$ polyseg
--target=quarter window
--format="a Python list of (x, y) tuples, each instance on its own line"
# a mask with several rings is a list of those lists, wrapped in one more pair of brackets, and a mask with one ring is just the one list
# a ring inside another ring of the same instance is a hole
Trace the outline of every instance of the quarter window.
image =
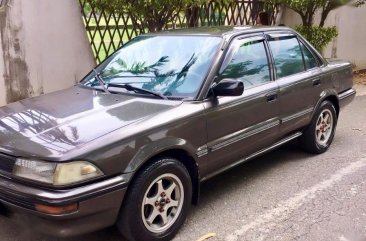
[(223, 66), (224, 68), (220, 75), (220, 79), (227, 78), (233, 78), (243, 82), (246, 89), (266, 83), (270, 81), (270, 74), (269, 70), (267, 54), (265, 49), (264, 40), (252, 40), (244, 39), (242, 40), (237, 40), (234, 44), (233, 56), (227, 66)]
[(306, 69), (310, 69), (314, 68), (318, 66), (317, 60), (315, 59), (313, 54), (310, 51), (303, 43), (300, 43), (302, 51), (303, 51), (305, 65)]
[(285, 77), (291, 75), (305, 71), (302, 53), (297, 38), (294, 36), (287, 36), (285, 37), (278, 37), (269, 39), (269, 44), (271, 49), (274, 61), (277, 78)]

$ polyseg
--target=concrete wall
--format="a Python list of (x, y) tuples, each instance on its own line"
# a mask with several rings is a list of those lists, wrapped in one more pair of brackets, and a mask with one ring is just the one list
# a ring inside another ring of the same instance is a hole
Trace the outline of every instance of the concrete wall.
[[(329, 44), (324, 52), (324, 57), (334, 57), (348, 60), (355, 64), (358, 69), (366, 69), (366, 6), (364, 6), (357, 8), (349, 6), (344, 6), (330, 13), (326, 21), (326, 26), (336, 26), (338, 30), (338, 37), (333, 42)], [(281, 22), (289, 26), (293, 27), (298, 24), (302, 24), (299, 15), (288, 9), (286, 9), (283, 14)], [(319, 23), (319, 16), (317, 16), (314, 22)]]
[(84, 26), (82, 22), (79, 5), (77, 0), (64, 0), (60, 1), (40, 0), (5, 0), (6, 4), (0, 8), (0, 106), (21, 99), (66, 88), (73, 85), (81, 79), (95, 64), (87, 38)]

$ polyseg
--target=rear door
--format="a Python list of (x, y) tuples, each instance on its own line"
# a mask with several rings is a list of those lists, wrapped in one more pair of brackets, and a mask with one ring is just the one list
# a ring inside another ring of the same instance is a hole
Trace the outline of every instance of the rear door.
[(306, 125), (310, 122), (311, 115), (314, 109), (316, 102), (319, 98), (321, 81), (321, 70), (318, 66), (318, 62), (310, 52), (303, 51), (305, 47), (303, 43), (299, 42), (296, 34), (290, 32), (286, 33), (272, 33), (267, 35), (269, 45), (273, 59), (276, 81), (279, 86), (279, 101), (281, 116), (281, 136), (285, 136), (290, 132)]
[(213, 98), (205, 102), (208, 132), (208, 155), (209, 162), (207, 166), (208, 172), (214, 173), (222, 168), (232, 165), (243, 157), (251, 154), (274, 142), (279, 134), (279, 104), (277, 100), (278, 92), (278, 85), (272, 78), (271, 70), (269, 66), (268, 48), (263, 35), (248, 37), (238, 38), (232, 41), (221, 68), (217, 77), (219, 80), (226, 78), (236, 79), (244, 83), (244, 92), (242, 96), (234, 97), (223, 97)]

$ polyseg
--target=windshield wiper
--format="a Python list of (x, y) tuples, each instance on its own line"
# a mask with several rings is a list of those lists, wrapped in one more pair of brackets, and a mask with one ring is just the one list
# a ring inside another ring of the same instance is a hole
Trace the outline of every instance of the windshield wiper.
[(105, 81), (103, 81), (102, 77), (101, 77), (99, 72), (97, 72), (94, 68), (93, 70), (95, 74), (95, 76), (99, 82), (103, 89), (106, 93), (110, 93), (107, 88), (106, 85)]
[(111, 83), (107, 85), (109, 86), (107, 87), (111, 87), (124, 88), (129, 91), (139, 92), (141, 93), (150, 94), (161, 98), (166, 100), (169, 99), (165, 96), (157, 92), (133, 86), (129, 84), (115, 84)]
[(125, 75), (118, 75), (121, 73), (116, 73), (118, 74), (113, 74), (108, 76), (104, 76), (104, 79), (122, 78), (149, 78), (166, 77), (170, 77), (176, 75), (178, 74), (168, 74), (156, 75), (158, 76), (154, 75), (149, 76), (147, 75), (131, 75), (133, 76)]

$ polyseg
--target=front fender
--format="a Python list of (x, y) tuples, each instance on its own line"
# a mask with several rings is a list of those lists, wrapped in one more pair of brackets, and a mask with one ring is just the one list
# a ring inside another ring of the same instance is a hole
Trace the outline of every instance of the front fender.
[(185, 140), (180, 138), (172, 137), (166, 137), (166, 138), (154, 141), (143, 146), (137, 152), (129, 163), (126, 168), (123, 172), (125, 173), (134, 172), (138, 170), (144, 163), (152, 158), (157, 155), (165, 151), (176, 149), (182, 150), (188, 153), (195, 161), (197, 164), (196, 155), (197, 149), (191, 144)]

